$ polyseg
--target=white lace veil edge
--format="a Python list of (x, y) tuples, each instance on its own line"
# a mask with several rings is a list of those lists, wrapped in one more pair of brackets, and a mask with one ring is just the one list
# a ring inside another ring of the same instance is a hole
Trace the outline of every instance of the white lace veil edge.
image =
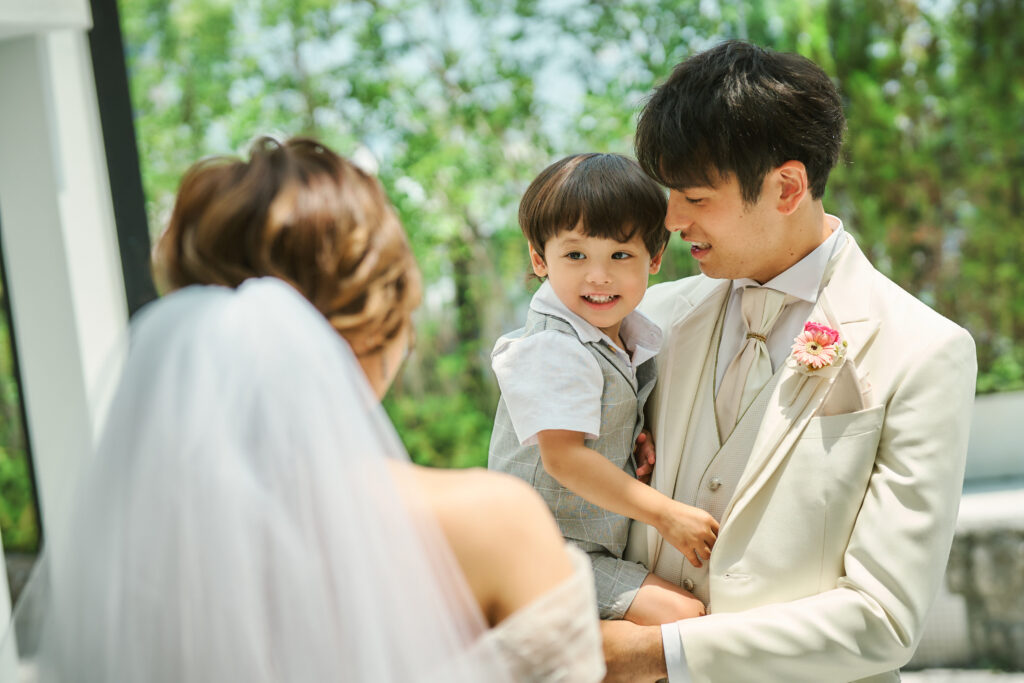
[(408, 458), (346, 344), (308, 302), (281, 280), (249, 280), (237, 289), (194, 286), (169, 295), (142, 312), (134, 323), (128, 358), (93, 459), (84, 472), (67, 533), (52, 541), (15, 611), (16, 637), (8, 635), (0, 656), (12, 657), (17, 642), (24, 669), (42, 681), (510, 681), (501, 657), (479, 638), (486, 626), (462, 576), (430, 513), (399, 489), (395, 474), (408, 464)]

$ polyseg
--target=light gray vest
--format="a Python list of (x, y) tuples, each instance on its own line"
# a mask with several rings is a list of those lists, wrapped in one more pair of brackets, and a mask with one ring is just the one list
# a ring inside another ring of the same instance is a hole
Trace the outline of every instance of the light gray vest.
[[(562, 486), (544, 470), (538, 445), (521, 446), (515, 432), (503, 397), (498, 403), (488, 456), (488, 468), (515, 475), (528, 483), (541, 494), (551, 510), (564, 537), (573, 541), (587, 552), (605, 550), (616, 557), (621, 557), (626, 541), (630, 522), (629, 518), (609, 512), (588, 502)], [(631, 456), (636, 439), (644, 425), (643, 407), (653, 388), (657, 373), (654, 358), (639, 365), (635, 377), (624, 361), (602, 342), (590, 342), (583, 345), (595, 356), (603, 376), (603, 390), (601, 400), (600, 433), (597, 439), (586, 439), (585, 445), (597, 451), (631, 476), (635, 476), (635, 465)], [(560, 318), (529, 309), (524, 327), (507, 336), (516, 338), (531, 335), (546, 330), (555, 330), (580, 340), (571, 324)], [(572, 402), (573, 396), (564, 396), (563, 400)]]
[[(720, 313), (701, 375), (691, 415), (679, 418), (690, 420), (683, 445), (683, 456), (678, 473), (673, 498), (678, 501), (704, 509), (720, 522), (735, 491), (752, 450), (772, 392), (781, 375), (782, 365), (753, 401), (724, 443), (720, 442), (715, 413), (714, 386), (715, 366), (725, 311), (724, 305)], [(669, 543), (663, 543), (656, 565), (656, 573), (663, 578), (690, 591), (709, 607), (708, 561), (700, 568), (695, 567)]]

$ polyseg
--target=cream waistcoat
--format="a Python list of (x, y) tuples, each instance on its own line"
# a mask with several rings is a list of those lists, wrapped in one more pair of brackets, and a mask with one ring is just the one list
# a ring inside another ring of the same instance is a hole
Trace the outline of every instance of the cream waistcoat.
[[(672, 496), (676, 500), (704, 509), (721, 523), (754, 445), (768, 402), (780, 374), (779, 370), (756, 397), (724, 444), (720, 443), (715, 413), (713, 390), (717, 349), (725, 316), (724, 306), (719, 314), (709, 351), (706, 355), (697, 390), (697, 397), (688, 416), (680, 415), (679, 419), (688, 419), (683, 451), (686, 455), (679, 468)], [(696, 568), (673, 546), (665, 543), (653, 570), (657, 575), (690, 591), (710, 608), (708, 573), (709, 562), (704, 562), (702, 567)]]

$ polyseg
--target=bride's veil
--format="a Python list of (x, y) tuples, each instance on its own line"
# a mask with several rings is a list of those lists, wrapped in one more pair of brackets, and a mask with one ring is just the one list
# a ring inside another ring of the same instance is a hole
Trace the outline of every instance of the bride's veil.
[(21, 656), (44, 681), (508, 681), (500, 661), (478, 638), (486, 626), (432, 518), (400, 481), (408, 458), (344, 341), (303, 297), (281, 280), (251, 279), (237, 288), (191, 286), (157, 301), (136, 318), (124, 372), (92, 461), (86, 467), (67, 532), (52, 542), (16, 611)]

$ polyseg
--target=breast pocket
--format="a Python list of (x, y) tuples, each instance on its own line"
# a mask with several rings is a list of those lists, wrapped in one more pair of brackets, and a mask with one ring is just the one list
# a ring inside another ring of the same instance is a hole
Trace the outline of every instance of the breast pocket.
[(822, 574), (823, 588), (830, 587), (830, 581), (843, 573), (842, 560), (845, 549), (873, 471), (886, 408), (881, 405), (847, 414), (811, 418), (797, 447), (802, 460), (815, 474), (815, 485), (819, 488), (825, 512), (825, 523), (823, 531)]
[(850, 414), (811, 418), (797, 446), (802, 461), (816, 472), (817, 483), (825, 495), (825, 503), (830, 509), (838, 502), (844, 502), (854, 497), (858, 506), (872, 471), (884, 417), (884, 406), (880, 405)]
[(843, 439), (852, 438), (858, 438), (866, 434), (879, 433), (884, 415), (884, 405), (879, 405), (867, 409), (845, 414), (811, 418), (808, 423), (802, 435), (801, 440), (820, 441), (822, 446), (827, 450), (836, 445)]

